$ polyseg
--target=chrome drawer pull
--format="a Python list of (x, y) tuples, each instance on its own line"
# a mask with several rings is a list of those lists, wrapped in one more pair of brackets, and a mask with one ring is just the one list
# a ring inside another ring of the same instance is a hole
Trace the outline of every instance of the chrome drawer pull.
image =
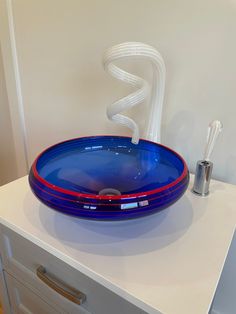
[(36, 271), (37, 277), (41, 280), (47, 285), (61, 295), (73, 302), (80, 305), (81, 304), (85, 301), (86, 297), (83, 293), (64, 283), (55, 278), (51, 275), (48, 274), (46, 270), (43, 266), (39, 266)]

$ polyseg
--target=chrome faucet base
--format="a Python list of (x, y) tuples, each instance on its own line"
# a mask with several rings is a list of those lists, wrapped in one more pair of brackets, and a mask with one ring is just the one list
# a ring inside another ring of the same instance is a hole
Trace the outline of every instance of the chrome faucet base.
[(196, 169), (194, 183), (192, 191), (195, 195), (196, 194), (200, 196), (207, 196), (209, 193), (209, 188), (212, 172), (213, 167), (213, 163), (209, 161), (204, 160), (200, 160), (197, 162)]

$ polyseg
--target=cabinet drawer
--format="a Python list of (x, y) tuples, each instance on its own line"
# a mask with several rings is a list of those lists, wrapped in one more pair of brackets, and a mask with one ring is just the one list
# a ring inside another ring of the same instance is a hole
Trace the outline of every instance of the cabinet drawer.
[(48, 314), (56, 314), (61, 313), (60, 310), (55, 309), (45, 302), (38, 296), (9, 274), (5, 273), (5, 276), (7, 284), (8, 290), (11, 306), (11, 310), (13, 314), (43, 314), (41, 313)]
[[(92, 314), (81, 306), (78, 305), (65, 298), (61, 295), (46, 285), (41, 281), (37, 277), (34, 273), (24, 268), (20, 265), (15, 265), (17, 271), (14, 273), (11, 272), (9, 273), (5, 271), (5, 275), (9, 277), (13, 278), (18, 282), (22, 284), (24, 288), (25, 288), (32, 292), (34, 296), (38, 296), (40, 300), (43, 300), (53, 308), (58, 308), (57, 313), (64, 314)], [(35, 301), (35, 297), (32, 300), (33, 303)], [(44, 311), (39, 314), (44, 314)]]
[[(143, 314), (145, 312), (135, 306), (88, 277), (56, 257), (10, 229), (0, 224), (0, 247), (2, 255), (4, 269), (9, 273), (13, 274), (17, 278), (32, 287), (36, 293), (40, 295), (43, 299), (48, 300), (53, 303), (55, 302), (69, 314), (76, 313), (80, 313), (79, 310), (84, 310), (93, 314)], [(46, 269), (47, 273), (66, 285), (82, 292), (86, 297), (84, 303), (80, 305), (75, 304), (53, 290), (49, 287), (37, 277), (36, 272), (40, 265)], [(55, 301), (55, 295), (57, 296), (57, 300)], [(71, 307), (69, 311), (67, 307)]]

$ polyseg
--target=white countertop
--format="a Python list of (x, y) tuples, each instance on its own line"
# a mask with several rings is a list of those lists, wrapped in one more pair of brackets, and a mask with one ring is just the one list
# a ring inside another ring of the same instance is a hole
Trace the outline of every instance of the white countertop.
[(202, 198), (194, 195), (189, 190), (177, 203), (162, 212), (140, 219), (121, 222), (99, 222), (82, 220), (56, 212), (40, 203), (31, 192), (28, 183), (26, 176), (0, 188), (0, 222), (4, 224), (84, 273), (149, 313), (180, 314), (195, 314), (207, 313), (211, 304), (235, 228), (236, 222), (236, 186), (231, 185), (216, 181), (211, 181), (211, 192), (208, 197)]

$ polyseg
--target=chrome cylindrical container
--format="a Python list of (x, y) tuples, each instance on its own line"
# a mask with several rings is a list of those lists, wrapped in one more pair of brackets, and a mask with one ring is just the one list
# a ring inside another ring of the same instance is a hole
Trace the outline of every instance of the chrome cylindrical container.
[(209, 188), (212, 172), (213, 167), (213, 163), (209, 161), (203, 160), (199, 160), (197, 163), (196, 167), (195, 178), (193, 187), (192, 192), (196, 194), (201, 196), (205, 196), (209, 194)]

